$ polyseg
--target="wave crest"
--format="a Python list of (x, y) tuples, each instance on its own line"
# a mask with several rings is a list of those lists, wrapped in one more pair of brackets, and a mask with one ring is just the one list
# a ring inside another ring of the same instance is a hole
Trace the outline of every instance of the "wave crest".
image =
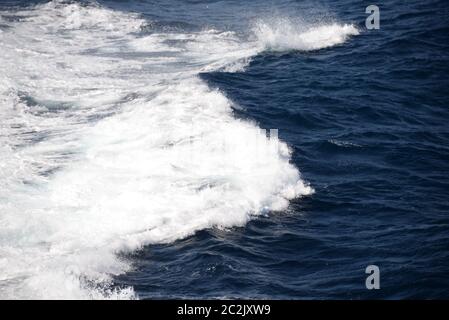
[(267, 22), (259, 20), (253, 25), (253, 32), (263, 50), (280, 51), (296, 50), (305, 51), (316, 50), (334, 46), (345, 42), (351, 36), (359, 35), (358, 29), (353, 24), (340, 24), (336, 23), (307, 27), (300, 24), (295, 24), (291, 21), (287, 19), (276, 19), (278, 20)]

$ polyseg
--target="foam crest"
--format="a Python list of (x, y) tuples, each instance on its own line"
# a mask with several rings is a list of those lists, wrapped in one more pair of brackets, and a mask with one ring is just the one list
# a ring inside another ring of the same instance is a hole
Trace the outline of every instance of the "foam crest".
[(278, 18), (273, 20), (264, 21), (260, 20), (255, 23), (253, 27), (253, 31), (259, 43), (264, 50), (279, 51), (286, 51), (293, 50), (306, 51), (322, 49), (344, 43), (350, 36), (358, 35), (360, 33), (355, 26), (350, 24), (339, 24), (335, 23), (329, 24), (310, 26), (305, 26), (300, 23), (296, 24), (290, 20)]

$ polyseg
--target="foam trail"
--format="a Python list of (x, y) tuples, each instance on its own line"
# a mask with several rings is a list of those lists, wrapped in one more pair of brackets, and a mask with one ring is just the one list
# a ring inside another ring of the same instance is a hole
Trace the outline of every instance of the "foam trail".
[(255, 40), (243, 41), (234, 33), (209, 29), (197, 32), (139, 33), (146, 21), (137, 15), (117, 12), (94, 4), (87, 6), (59, 1), (1, 14), (22, 17), (17, 21), (12, 20), (0, 35), (2, 75), (0, 79), (0, 187), (0, 298), (65, 298), (70, 299), (137, 298), (132, 288), (115, 288), (111, 278), (130, 269), (132, 264), (117, 253), (138, 249), (146, 244), (168, 242), (193, 234), (197, 230), (213, 227), (225, 228), (244, 224), (253, 216), (274, 210), (284, 210), (291, 199), (313, 193), (313, 189), (303, 181), (297, 168), (290, 164), (290, 151), (286, 144), (277, 140), (268, 140), (255, 124), (235, 119), (232, 113), (232, 103), (219, 91), (210, 89), (196, 76), (200, 72), (210, 70), (238, 71), (257, 53), (268, 48), (310, 50), (340, 43), (350, 34), (355, 34), (350, 27), (329, 26), (296, 35), (292, 45), (271, 29), (260, 27)]

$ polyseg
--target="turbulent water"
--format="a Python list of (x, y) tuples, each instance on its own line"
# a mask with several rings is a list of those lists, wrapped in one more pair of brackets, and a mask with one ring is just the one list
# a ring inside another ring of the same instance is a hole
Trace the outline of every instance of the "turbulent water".
[[(448, 47), (445, 5), (438, 0), (428, 4), (388, 2), (382, 6), (381, 30), (365, 29), (365, 7), (357, 1), (328, 2), (262, 1), (247, 2), (233, 1), (3, 1), (0, 6), (0, 298), (61, 298), (76, 299), (181, 297), (296, 298), (449, 297), (447, 273), (449, 269), (448, 168), (447, 92)], [(366, 265), (380, 265), (383, 289), (375, 293), (364, 289)]]

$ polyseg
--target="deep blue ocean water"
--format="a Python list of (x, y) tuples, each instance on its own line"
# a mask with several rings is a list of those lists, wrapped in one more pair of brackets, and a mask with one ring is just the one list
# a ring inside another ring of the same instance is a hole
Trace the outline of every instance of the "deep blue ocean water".
[[(155, 22), (156, 28), (173, 31), (198, 30), (206, 26), (243, 33), (252, 17), (266, 17), (274, 12), (291, 17), (302, 15), (304, 19), (334, 21), (354, 24), (361, 33), (339, 45), (317, 50), (266, 50), (255, 55), (244, 69), (234, 72), (201, 72), (200, 77), (209, 87), (218, 89), (236, 106), (233, 111), (236, 118), (255, 122), (262, 129), (278, 128), (280, 137), (293, 150), (291, 161), (315, 190), (314, 194), (292, 200), (288, 208), (280, 212), (269, 212), (254, 218), (244, 225), (225, 229), (207, 228), (174, 242), (148, 245), (120, 256), (132, 262), (132, 270), (114, 277), (114, 287), (132, 286), (140, 298), (224, 298), (327, 299), (380, 299), (449, 298), (449, 76), (449, 10), (445, 1), (384, 1), (380, 3), (353, 0), (331, 1), (163, 1), (98, 1), (102, 6), (124, 12), (136, 12)], [(379, 266), (381, 290), (365, 289), (365, 268), (372, 264)], [(365, 8), (370, 4), (378, 4), (381, 14), (379, 30), (367, 30)], [(17, 1), (5, 1), (8, 6), (17, 5)], [(21, 1), (23, 6), (29, 6), (29, 1)]]
[[(149, 247), (135, 255), (138, 270), (119, 279), (124, 284), (132, 283), (142, 297), (243, 298), (338, 298), (349, 299), (376, 298), (448, 298), (449, 292), (449, 166), (448, 96), (449, 46), (448, 8), (443, 1), (384, 1), (379, 5), (381, 12), (381, 30), (366, 31), (360, 36), (341, 46), (314, 52), (264, 53), (256, 57), (244, 73), (207, 73), (201, 75), (211, 85), (221, 89), (245, 110), (235, 112), (241, 117), (254, 119), (264, 128), (278, 128), (280, 137), (294, 149), (294, 162), (317, 191), (313, 196), (292, 203), (288, 211), (256, 219), (244, 227), (227, 232), (207, 230), (173, 244)], [(364, 2), (356, 1), (321, 2), (330, 12), (345, 21), (357, 22), (362, 29), (366, 18)], [(377, 264), (381, 271), (381, 291), (370, 291), (365, 289), (365, 267), (371, 264)], [(251, 3), (240, 3), (235, 6), (251, 12)], [(217, 5), (215, 14), (219, 17), (221, 6)], [(284, 5), (301, 6), (299, 2)]]

